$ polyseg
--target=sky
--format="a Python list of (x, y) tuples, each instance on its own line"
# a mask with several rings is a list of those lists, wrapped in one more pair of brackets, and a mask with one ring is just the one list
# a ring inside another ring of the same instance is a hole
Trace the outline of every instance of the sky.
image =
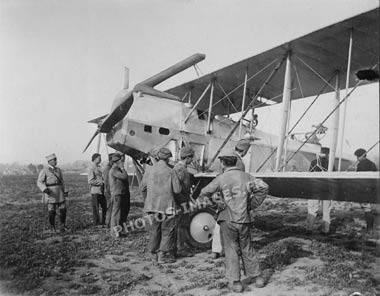
[[(95, 130), (95, 126), (85, 122), (109, 112), (114, 97), (121, 87), (123, 66), (130, 67), (130, 86), (197, 52), (206, 54), (206, 60), (198, 65), (205, 74), (251, 56), (308, 33), (378, 6), (379, 0), (289, 0), (285, 1), (273, 0), (116, 0), (0, 0), (0, 163), (9, 163), (17, 161), (21, 163), (38, 163), (45, 162), (44, 156), (55, 151), (62, 163), (83, 159), (89, 159), (96, 148), (94, 144), (84, 155), (82, 150)], [(379, 139), (379, 92), (377, 83), (359, 89), (349, 101), (344, 152), (351, 154), (358, 147), (369, 147)], [(311, 124), (318, 124), (327, 112), (326, 106), (332, 102), (333, 94), (319, 102), (300, 130), (306, 131), (311, 130)], [(279, 122), (272, 122), (280, 108), (276, 107), (270, 110), (260, 110), (260, 128), (277, 134)], [(196, 78), (194, 70), (188, 70), (156, 87), (163, 90)], [(291, 122), (295, 120), (306, 106), (308, 100), (294, 103)], [(101, 152), (105, 152), (103, 145)]]

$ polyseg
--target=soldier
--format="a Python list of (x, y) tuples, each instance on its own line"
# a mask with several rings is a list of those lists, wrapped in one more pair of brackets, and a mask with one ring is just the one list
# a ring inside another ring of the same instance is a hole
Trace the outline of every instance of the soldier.
[(377, 171), (377, 167), (376, 167), (375, 163), (374, 163), (368, 159), (367, 159), (366, 155), (367, 151), (361, 147), (354, 152), (354, 154), (357, 158), (357, 162), (356, 171)]
[(124, 168), (123, 155), (118, 153), (114, 153), (112, 157), (112, 166), (109, 172), (109, 178), (110, 188), (112, 203), (111, 226), (111, 236), (118, 237), (122, 229), (123, 223), (125, 223), (129, 211), (130, 201), (130, 197), (128, 175)]
[[(235, 148), (235, 154), (237, 158), (236, 168), (237, 166), (241, 171), (245, 172), (245, 166), (242, 159), (247, 153), (250, 147), (250, 140), (244, 139), (240, 139), (236, 145)], [(216, 259), (222, 256), (223, 250), (223, 245), (222, 238), (220, 232), (220, 228), (219, 224), (216, 224), (214, 230), (212, 245), (212, 259)]]
[[(330, 230), (330, 213), (332, 205), (332, 200), (308, 200), (308, 212), (306, 222), (307, 226), (306, 227), (308, 233), (311, 233), (314, 227), (315, 220), (317, 215), (318, 208), (320, 203), (322, 203), (322, 210), (323, 214), (322, 221), (322, 234), (328, 234)], [(328, 170), (329, 162), (329, 151), (330, 151), (328, 147), (321, 147), (320, 153), (318, 157), (311, 162), (309, 170), (311, 172), (324, 172)], [(333, 169), (335, 172), (335, 167)]]
[[(366, 228), (369, 234), (373, 234), (380, 235), (380, 205), (378, 204), (361, 203), (360, 205), (364, 213), (366, 224)], [(357, 158), (356, 171), (360, 172), (367, 171), (377, 171), (377, 167), (373, 162), (366, 158), (367, 151), (363, 148), (359, 148), (353, 153)]]
[(44, 200), (47, 204), (48, 210), (49, 221), (52, 231), (56, 232), (55, 223), (55, 217), (57, 212), (60, 222), (60, 232), (63, 233), (66, 229), (65, 225), (66, 219), (66, 207), (65, 198), (67, 197), (67, 193), (65, 190), (64, 183), (61, 171), (57, 166), (57, 158), (55, 154), (50, 155), (46, 156), (48, 163), (48, 167), (43, 168), (38, 176), (37, 185), (44, 194), (43, 196)]
[(107, 205), (106, 220), (105, 222), (108, 227), (110, 227), (111, 216), (112, 212), (112, 203), (110, 187), (109, 180), (109, 172), (112, 166), (112, 155), (115, 153), (110, 153), (108, 156), (108, 162), (105, 167), (102, 173), (103, 174), (104, 186), (104, 195), (106, 199)]
[[(261, 275), (259, 264), (255, 254), (250, 234), (250, 227), (251, 219), (249, 214), (252, 202), (259, 198), (263, 200), (267, 194), (268, 190), (267, 184), (240, 170), (236, 165), (237, 161), (237, 157), (234, 151), (221, 154), (219, 157), (225, 172), (214, 179), (214, 180), (201, 190), (200, 197), (209, 197), (214, 196), (214, 201), (216, 201), (220, 210), (218, 216), (217, 221), (220, 225), (225, 250), (226, 262), (226, 276), (229, 281), (229, 288), (235, 292), (242, 292), (244, 289), (240, 281), (240, 271), (239, 252), (241, 255), (244, 269), (249, 282), (255, 281), (257, 287), (263, 287), (265, 282)], [(214, 193), (218, 194), (216, 199)]]
[[(194, 154), (194, 150), (190, 147), (183, 147), (180, 151), (180, 160), (175, 164), (174, 169), (181, 184), (182, 190), (179, 194), (175, 195), (175, 200), (178, 207), (179, 207), (184, 203), (190, 203), (191, 176), (186, 167), (193, 161)], [(186, 231), (187, 225), (189, 225), (190, 220), (189, 213), (185, 213), (179, 210), (178, 218), (177, 249), (177, 256), (182, 257), (192, 257), (193, 253), (189, 250), (186, 249), (185, 241), (186, 239), (184, 235)]]
[(148, 247), (149, 255), (151, 259), (160, 263), (171, 263), (175, 262), (174, 253), (176, 249), (176, 228), (175, 205), (174, 194), (179, 194), (182, 189), (176, 174), (168, 165), (169, 159), (172, 155), (169, 149), (165, 148), (161, 148), (158, 153), (158, 157), (159, 161), (156, 163), (144, 174), (141, 185), (142, 196), (146, 195), (144, 211), (149, 214), (148, 229), (150, 236)]
[[(107, 204), (106, 199), (104, 195), (104, 181), (102, 173), (100, 169), (101, 157), (100, 153), (96, 153), (92, 155), (92, 163), (88, 170), (88, 183), (90, 188), (90, 192), (92, 200), (91, 201), (92, 207), (93, 221), (95, 226), (100, 225), (105, 225), (106, 216), (107, 208)], [(101, 218), (99, 216), (99, 205), (101, 206), (102, 212)]]

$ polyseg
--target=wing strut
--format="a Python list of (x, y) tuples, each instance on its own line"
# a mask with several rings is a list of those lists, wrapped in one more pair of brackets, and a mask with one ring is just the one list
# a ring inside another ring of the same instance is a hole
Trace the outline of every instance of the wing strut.
[(211, 82), (211, 87), (209, 103), (208, 117), (207, 128), (207, 134), (210, 134), (211, 132), (211, 121), (212, 111), (213, 101), (214, 95), (213, 97), (214, 92), (214, 88), (215, 80)]
[[(238, 112), (236, 109), (236, 108), (229, 98), (229, 96), (239, 89), (243, 86), (244, 86), (244, 82), (243, 82), (233, 89), (227, 93), (226, 93), (222, 87), (218, 82), (218, 84), (223, 92), (224, 94), (224, 96), (212, 105), (214, 107), (226, 98), (228, 99), (236, 111), (236, 113)], [(251, 80), (267, 69), (271, 66), (277, 61), (278, 61), (278, 57), (257, 72), (247, 79), (247, 82)]]
[[(346, 115), (347, 105), (347, 99), (344, 104), (343, 111), (343, 115), (341, 125), (341, 131), (339, 147), (340, 145), (340, 151), (338, 167), (338, 171), (341, 171), (341, 163), (343, 151), (343, 144), (345, 128)], [(353, 36), (353, 31), (351, 28), (350, 37), (349, 47), (348, 58), (347, 70), (346, 81), (346, 96), (347, 96), (349, 84), (350, 71), (351, 65), (352, 50)]]
[(197, 101), (193, 107), (190, 112), (184, 120), (185, 125), (186, 123), (190, 117), (191, 115), (197, 107), (198, 105), (205, 95), (210, 87), (211, 87), (211, 82), (206, 88)]
[[(317, 95), (314, 99), (306, 109), (297, 121), (289, 131), (287, 135), (287, 136), (291, 135), (292, 131), (296, 128), (299, 123), (304, 117), (308, 112), (312, 106), (317, 100), (324, 91), (325, 89), (329, 84), (333, 77), (335, 77), (336, 73), (334, 73), (333, 76), (330, 77), (327, 84), (326, 82), (323, 87), (320, 90)], [(275, 148), (270, 154), (262, 163), (258, 168), (255, 172), (259, 172), (261, 169), (276, 152), (277, 150), (277, 148)]]
[[(337, 144), (338, 140), (339, 126), (339, 119), (340, 115), (338, 111), (337, 111), (335, 113), (334, 111), (333, 121), (333, 125), (332, 142), (331, 144), (329, 158), (328, 171), (331, 172), (333, 171), (335, 161)], [(339, 103), (340, 99), (340, 74), (338, 70), (336, 77), (336, 81), (335, 102), (335, 109)]]
[[(320, 124), (321, 125), (323, 125), (331, 116), (340, 106), (340, 105), (346, 101), (346, 100), (358, 86), (362, 85), (360, 84), (365, 80), (359, 80), (356, 84), (340, 102), (336, 106), (326, 117)], [(285, 166), (300, 150), (309, 140), (312, 136), (314, 136), (317, 131), (318, 131), (318, 126), (307, 138), (293, 154), (287, 159), (285, 163), (280, 169), (281, 170), (283, 166)], [(378, 64), (377, 62), (371, 69), (374, 69)]]
[(286, 57), (285, 57), (279, 61), (268, 77), (264, 82), (257, 93), (251, 101), (247, 108), (246, 108), (244, 112), (240, 117), (239, 119), (232, 128), (231, 130), (224, 141), (210, 161), (211, 162), (207, 165), (207, 169), (210, 168), (220, 152), (224, 147), (240, 124), (240, 122), (246, 115), (250, 109), (254, 107), (254, 101), (255, 103), (257, 97), (261, 96), (261, 94), (264, 89), (269, 83), (273, 77), (277, 72), (285, 60)]
[(279, 171), (280, 164), (284, 145), (284, 141), (286, 133), (290, 107), (292, 78), (291, 71), (292, 64), (290, 51), (287, 56), (285, 76), (284, 80), (283, 99), (283, 113), (278, 143), (276, 159), (276, 163), (275, 170)]
[[(242, 100), (242, 104), (241, 111), (243, 114), (245, 106), (246, 93), (247, 83), (248, 69), (246, 69), (244, 83), (243, 95)], [(240, 123), (239, 132), (239, 138), (241, 138), (241, 134), (243, 122), (241, 119)]]

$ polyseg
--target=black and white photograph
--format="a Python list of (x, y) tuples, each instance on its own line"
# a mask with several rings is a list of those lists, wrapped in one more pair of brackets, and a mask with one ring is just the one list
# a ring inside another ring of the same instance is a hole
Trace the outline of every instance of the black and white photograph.
[(0, 296), (112, 295), (119, 296), (211, 296), (228, 295), (291, 296), (380, 296), (380, 111), (379, 100), (380, 0), (0, 0)]

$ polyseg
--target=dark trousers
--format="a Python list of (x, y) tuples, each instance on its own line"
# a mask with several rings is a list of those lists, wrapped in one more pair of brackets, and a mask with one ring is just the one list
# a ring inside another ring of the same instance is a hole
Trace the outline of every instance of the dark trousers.
[(176, 252), (177, 228), (177, 220), (175, 216), (167, 216), (160, 213), (149, 213), (150, 219), (147, 224), (147, 230), (149, 233), (149, 240), (148, 249), (151, 253), (164, 252)]
[[(92, 205), (93, 221), (95, 225), (104, 224), (105, 224), (106, 214), (107, 210), (107, 206), (106, 197), (105, 199), (104, 195), (98, 194), (91, 194), (92, 200)], [(102, 214), (100, 218), (99, 215), (99, 205), (100, 205), (102, 210)]]
[(251, 239), (249, 224), (241, 224), (228, 221), (222, 221), (220, 224), (224, 245), (226, 261), (226, 278), (230, 281), (240, 281), (240, 265), (239, 254), (241, 254), (247, 277), (256, 277), (260, 275), (260, 269), (258, 260), (255, 253)]
[(130, 206), (130, 195), (129, 193), (127, 194), (122, 195), (120, 206), (121, 209), (120, 214), (120, 225), (122, 225), (127, 222), (128, 214), (129, 216)]
[(185, 249), (187, 244), (186, 243), (187, 235), (186, 237), (187, 228), (189, 227), (190, 223), (190, 217), (189, 213), (178, 212), (177, 223), (177, 246), (178, 250), (182, 250)]
[(110, 225), (111, 223), (111, 233), (117, 230), (114, 227), (119, 226), (123, 227), (123, 224), (126, 223), (129, 212), (130, 206), (130, 196), (129, 194), (126, 194), (122, 195), (116, 195), (112, 196), (111, 200), (112, 206), (112, 211)]
[(106, 219), (105, 223), (109, 228), (110, 226), (110, 224), (112, 212), (112, 200), (111, 195), (107, 194), (105, 194), (107, 204), (107, 208)]
[(60, 224), (61, 228), (63, 228), (65, 226), (66, 216), (66, 205), (65, 200), (64, 202), (56, 203), (48, 203), (48, 210), (49, 222), (52, 228), (55, 229), (55, 220), (56, 212), (61, 223)]

